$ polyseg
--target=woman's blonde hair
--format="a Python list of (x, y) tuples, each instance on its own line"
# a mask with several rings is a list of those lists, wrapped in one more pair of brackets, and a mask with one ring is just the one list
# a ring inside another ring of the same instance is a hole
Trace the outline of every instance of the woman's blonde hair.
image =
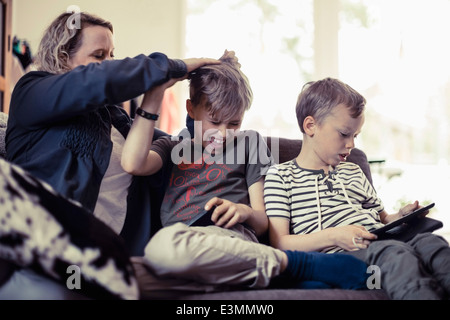
[(35, 58), (35, 65), (37, 70), (57, 74), (65, 73), (71, 69), (68, 64), (69, 58), (73, 56), (79, 49), (82, 42), (82, 29), (87, 26), (101, 26), (107, 28), (113, 33), (113, 27), (111, 23), (91, 14), (81, 12), (79, 13), (74, 12), (72, 13), (64, 13), (57, 17), (50, 25), (45, 32), (43, 37), (40, 43), (38, 51)]

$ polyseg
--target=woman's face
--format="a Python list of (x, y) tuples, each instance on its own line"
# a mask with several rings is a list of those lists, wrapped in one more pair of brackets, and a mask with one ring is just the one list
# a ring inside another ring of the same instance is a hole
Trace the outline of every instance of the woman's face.
[(113, 34), (108, 28), (100, 26), (88, 26), (82, 29), (81, 45), (77, 52), (71, 57), (69, 59), (68, 63), (71, 69), (73, 69), (81, 65), (87, 65), (92, 62), (99, 63), (105, 60), (112, 60), (114, 57), (114, 47)]

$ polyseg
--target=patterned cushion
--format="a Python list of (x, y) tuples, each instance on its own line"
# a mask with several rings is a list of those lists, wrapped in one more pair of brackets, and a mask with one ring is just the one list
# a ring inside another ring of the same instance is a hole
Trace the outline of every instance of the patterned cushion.
[(139, 299), (139, 292), (137, 282), (128, 253), (121, 238), (106, 225), (84, 209), (77, 203), (67, 200), (55, 192), (50, 186), (35, 178), (18, 167), (0, 158), (0, 258), (10, 261), (22, 267), (27, 267), (54, 279), (71, 289), (94, 299)]

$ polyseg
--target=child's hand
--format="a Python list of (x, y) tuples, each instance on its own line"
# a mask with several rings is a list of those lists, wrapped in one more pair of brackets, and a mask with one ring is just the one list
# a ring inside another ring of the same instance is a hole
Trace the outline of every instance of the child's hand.
[[(407, 205), (401, 208), (398, 213), (386, 215), (384, 219), (383, 218), (383, 223), (387, 224), (403, 217), (420, 208), (419, 202), (416, 200), (415, 202)], [(423, 213), (423, 217), (429, 213), (429, 209)]]
[(414, 203), (410, 204), (407, 205), (400, 209), (398, 213), (397, 212), (398, 218), (398, 219), (409, 214), (415, 210), (419, 208), (419, 202), (416, 200)]
[(170, 79), (167, 81), (157, 86), (155, 86), (148, 90), (144, 95), (143, 100), (141, 104), (141, 108), (148, 112), (158, 114), (160, 111), (161, 106), (164, 96), (165, 90), (169, 88), (179, 81), (179, 79)]
[(251, 214), (252, 209), (248, 206), (241, 204), (237, 204), (228, 200), (222, 199), (223, 198), (214, 197), (207, 202), (205, 206), (205, 210), (209, 210), (212, 206), (216, 205), (216, 208), (212, 214), (211, 219), (216, 225), (225, 228), (230, 228), (239, 223), (245, 222)]
[(361, 249), (366, 249), (372, 240), (376, 240), (377, 236), (369, 232), (362, 226), (349, 225), (345, 226), (337, 227), (333, 228), (334, 237), (334, 241), (337, 246), (347, 251), (353, 251)]

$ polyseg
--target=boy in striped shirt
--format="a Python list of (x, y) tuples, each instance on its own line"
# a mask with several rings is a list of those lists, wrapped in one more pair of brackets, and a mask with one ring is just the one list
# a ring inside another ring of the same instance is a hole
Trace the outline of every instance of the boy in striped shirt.
[[(303, 135), (302, 149), (296, 159), (274, 166), (269, 169), (265, 182), (264, 194), (266, 209), (270, 221), (269, 232), (271, 245), (284, 250), (318, 251), (330, 253), (347, 252), (370, 264), (380, 266), (382, 286), (393, 299), (443, 299), (450, 293), (450, 249), (447, 242), (442, 238), (431, 234), (420, 234), (408, 242), (402, 242), (393, 240), (375, 241), (376, 237), (371, 231), (403, 216), (418, 208), (418, 201), (407, 205), (394, 214), (386, 214), (382, 202), (358, 165), (345, 161), (354, 146), (354, 140), (361, 131), (364, 121), (365, 98), (348, 85), (336, 79), (327, 78), (320, 81), (308, 83), (299, 95), (296, 108), (298, 122)], [(424, 273), (424, 264), (428, 269)]]

